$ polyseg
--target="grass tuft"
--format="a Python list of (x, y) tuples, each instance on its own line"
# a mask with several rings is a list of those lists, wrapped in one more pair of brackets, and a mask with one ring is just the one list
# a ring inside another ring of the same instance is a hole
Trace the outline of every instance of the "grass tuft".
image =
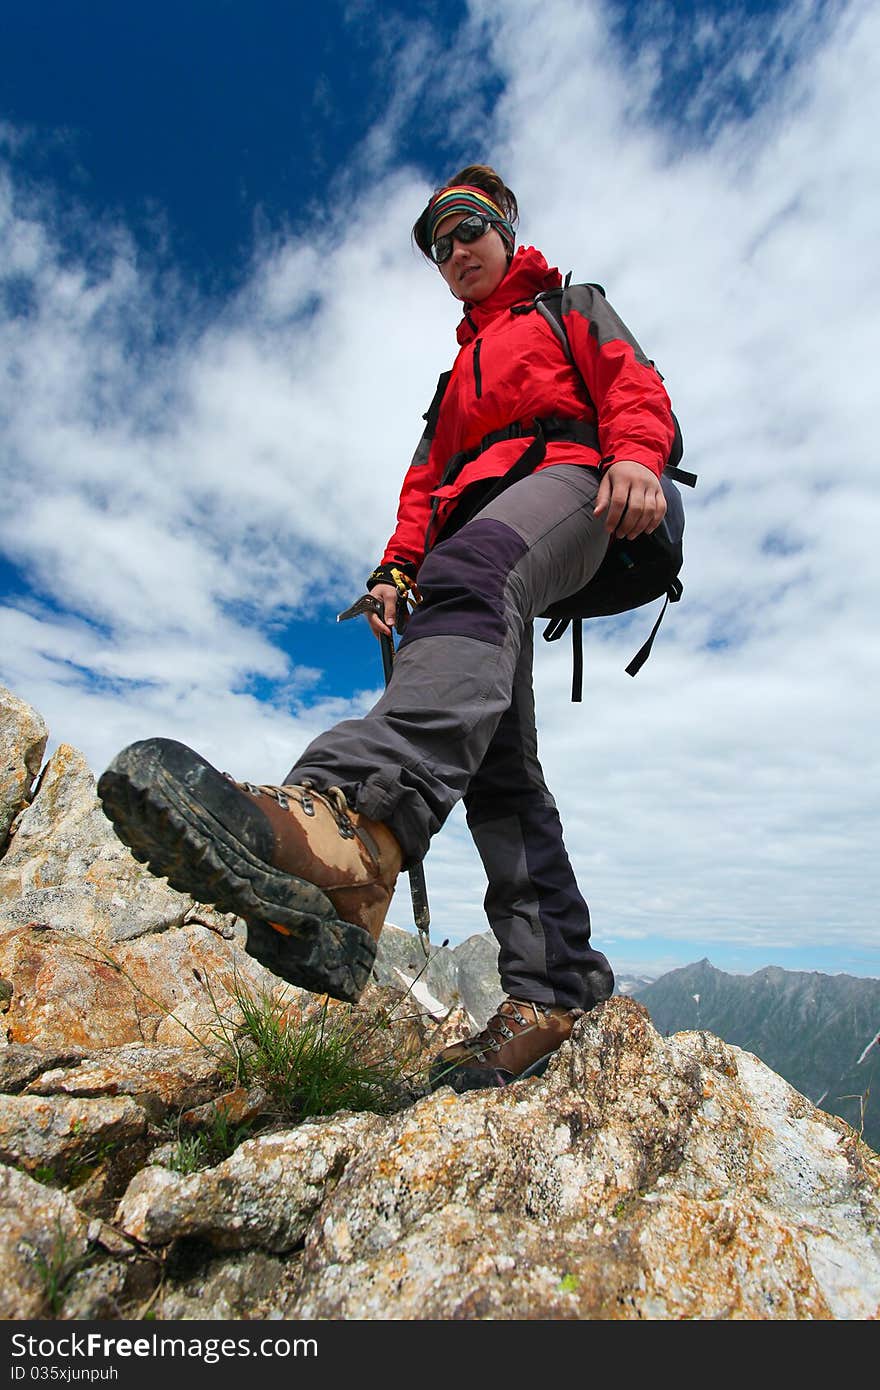
[(259, 1085), (267, 1092), (275, 1116), (287, 1123), (342, 1110), (392, 1113), (413, 1100), (410, 1051), (397, 1039), (392, 1011), (367, 1012), (350, 1005), (334, 1004), (325, 996), (311, 1008), (293, 1009), (285, 995), (255, 993), (236, 980), (233, 993), (239, 1018), (232, 1024), (225, 1018), (217, 1040), (226, 1050), (225, 1067), (231, 1080), (240, 1085)]
[(145, 991), (111, 955), (99, 948), (98, 954), (126, 978), (134, 990), (171, 1017), (218, 1063), (225, 1082), (235, 1087), (261, 1088), (267, 1097), (265, 1109), (245, 1123), (233, 1124), (219, 1100), (209, 1127), (188, 1135), (178, 1135), (169, 1166), (182, 1173), (190, 1173), (226, 1159), (243, 1140), (273, 1124), (280, 1126), (339, 1111), (368, 1111), (387, 1115), (405, 1108), (427, 1092), (423, 1047), (424, 1011), (413, 1007), (412, 985), (390, 1006), (343, 1003), (305, 991), (258, 991), (242, 982), (234, 968), (228, 1003), (220, 1003), (207, 975), (202, 976), (215, 1018), (203, 1037)]
[(60, 1219), (56, 1218), (54, 1235), (47, 1254), (40, 1250), (34, 1250), (34, 1263), (43, 1290), (44, 1306), (48, 1314), (54, 1317), (60, 1311), (67, 1288), (74, 1274), (88, 1263), (89, 1254), (77, 1254), (75, 1242), (69, 1240)]

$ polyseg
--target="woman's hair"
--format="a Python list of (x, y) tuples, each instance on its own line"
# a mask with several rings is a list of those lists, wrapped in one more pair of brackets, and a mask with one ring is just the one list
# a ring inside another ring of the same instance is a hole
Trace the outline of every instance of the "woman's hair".
[(412, 228), (412, 236), (415, 243), (425, 256), (430, 259), (430, 212), (432, 203), (437, 194), (452, 186), (465, 185), (476, 187), (489, 196), (498, 206), (513, 228), (518, 222), (518, 209), (516, 197), (493, 168), (485, 165), (472, 165), (466, 167), (434, 190), (433, 196)]

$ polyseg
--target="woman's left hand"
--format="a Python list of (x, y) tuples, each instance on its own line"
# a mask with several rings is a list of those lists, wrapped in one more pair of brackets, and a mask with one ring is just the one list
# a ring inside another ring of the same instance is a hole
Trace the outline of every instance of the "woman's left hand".
[(396, 612), (399, 595), (397, 588), (393, 585), (380, 583), (373, 586), (369, 591), (375, 599), (379, 600), (383, 607), (383, 615), (384, 619), (373, 613), (367, 613), (367, 621), (374, 635), (379, 637), (392, 635), (391, 629), (396, 624)]
[(601, 480), (593, 513), (598, 516), (607, 511), (604, 528), (611, 534), (622, 539), (633, 539), (643, 533), (651, 533), (661, 523), (666, 511), (666, 501), (658, 478), (646, 465), (630, 460), (620, 460), (608, 467)]

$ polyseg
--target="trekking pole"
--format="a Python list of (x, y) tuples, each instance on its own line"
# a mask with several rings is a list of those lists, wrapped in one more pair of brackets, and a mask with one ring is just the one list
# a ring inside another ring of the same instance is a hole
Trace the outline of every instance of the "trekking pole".
[[(408, 870), (411, 898), (415, 924), (426, 959), (430, 956), (430, 914), (423, 863), (421, 859)], [(384, 609), (382, 603), (371, 594), (366, 594), (348, 609), (337, 615), (337, 621), (343, 621), (359, 615), (372, 612), (384, 620)], [(386, 689), (391, 679), (395, 653), (393, 637), (385, 634), (379, 634)], [(405, 608), (405, 598), (398, 602), (398, 621), (402, 619), (401, 607)]]
[(394, 649), (393, 640), (391, 636), (380, 633), (380, 644), (382, 656), (385, 684), (387, 689), (393, 671)]

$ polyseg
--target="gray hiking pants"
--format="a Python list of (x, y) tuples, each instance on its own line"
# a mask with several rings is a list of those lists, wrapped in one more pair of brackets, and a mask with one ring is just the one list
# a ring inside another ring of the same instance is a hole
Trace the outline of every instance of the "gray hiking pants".
[(339, 723), (312, 742), (284, 780), (293, 784), (309, 778), (318, 788), (339, 785), (359, 812), (388, 824), (404, 849), (404, 866), (420, 859), (458, 800), (464, 798), (467, 821), (488, 877), (485, 911), (500, 946), (499, 967), (503, 989), (514, 997), (567, 1007), (588, 1008), (612, 992), (613, 977), (605, 956), (590, 947), (590, 917), (566, 852), (557, 807), (545, 783), (538, 758), (532, 680), (533, 620), (552, 603), (583, 586), (602, 562), (608, 542), (602, 519), (592, 515), (599, 480), (595, 471), (579, 465), (554, 465), (515, 483), (427, 556), (418, 574), (422, 602), (411, 617), (395, 658), (392, 677), (383, 695), (364, 718)]

